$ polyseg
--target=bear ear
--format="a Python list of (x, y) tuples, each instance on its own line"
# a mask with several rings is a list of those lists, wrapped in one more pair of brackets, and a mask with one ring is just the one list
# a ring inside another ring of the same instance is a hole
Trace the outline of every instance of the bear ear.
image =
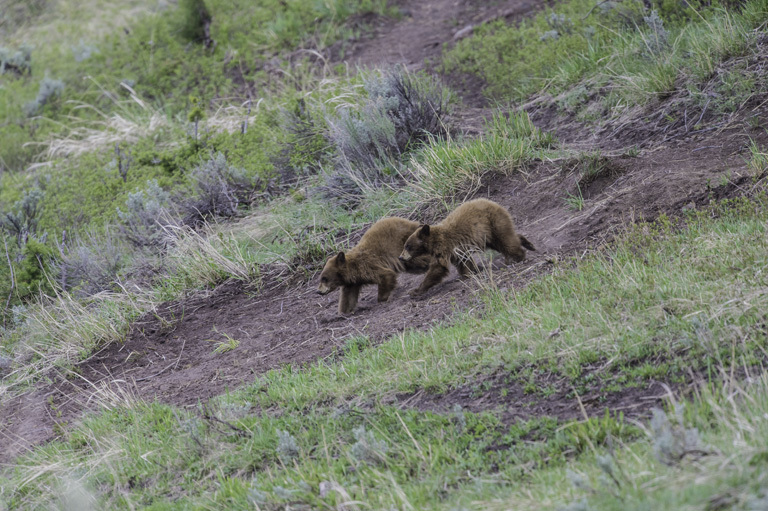
[(337, 263), (342, 264), (344, 264), (346, 261), (345, 253), (342, 250), (337, 256)]
[(425, 238), (429, 236), (430, 234), (430, 226), (426, 224), (422, 226), (421, 227), (419, 231), (419, 237), (421, 238)]

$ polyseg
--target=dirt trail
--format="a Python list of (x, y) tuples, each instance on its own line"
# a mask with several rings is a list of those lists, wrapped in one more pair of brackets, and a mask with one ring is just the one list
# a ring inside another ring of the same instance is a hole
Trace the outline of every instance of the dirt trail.
[(352, 49), (344, 55), (344, 60), (351, 64), (366, 67), (377, 67), (401, 64), (412, 70), (417, 70), (438, 63), (444, 47), (472, 34), (473, 28), (489, 20), (502, 19), (510, 23), (528, 16), (550, 3), (533, 0), (428, 0), (424, 1), (408, 0), (397, 2), (401, 18), (397, 20), (383, 18), (373, 21), (371, 33), (356, 43)]
[[(401, 275), (400, 284), (388, 303), (377, 304), (375, 287), (364, 288), (356, 313), (342, 317), (336, 312), (337, 292), (324, 297), (315, 294), (316, 280), (300, 283), (269, 278), (259, 290), (231, 282), (188, 299), (165, 304), (136, 321), (125, 343), (109, 345), (78, 365), (77, 376), (49, 375), (53, 383), (40, 385), (36, 390), (6, 403), (0, 410), (0, 466), (28, 448), (55, 437), (59, 429), (77, 420), (81, 414), (111, 392), (188, 407), (250, 382), (267, 371), (287, 365), (299, 366), (337, 355), (351, 337), (363, 335), (378, 343), (406, 329), (427, 329), (439, 322), (450, 321), (454, 311), (482, 308), (477, 281), (459, 279), (454, 271), (447, 280), (416, 301), (409, 298), (406, 292), (420, 283), (421, 276)], [(635, 157), (611, 156), (604, 161), (607, 170), (589, 184), (581, 180), (574, 161), (538, 162), (510, 176), (487, 175), (476, 196), (488, 197), (510, 209), (520, 229), (538, 248), (525, 262), (509, 268), (495, 267), (493, 274), (500, 289), (519, 288), (551, 269), (551, 259), (581, 255), (607, 240), (631, 222), (641, 219), (651, 220), (663, 213), (678, 215), (683, 208), (705, 204), (712, 197), (742, 194), (750, 184), (739, 176), (744, 171), (749, 134), (760, 143), (768, 142), (766, 135), (733, 130), (726, 133), (709, 132), (699, 139), (680, 137), (673, 146), (658, 146)], [(451, 42), (457, 30), (478, 21), (503, 14), (508, 19), (526, 15), (542, 3), (527, 0), (490, 2), (447, 0), (400, 3), (403, 12), (411, 13), (399, 22), (386, 22), (375, 29), (373, 36), (354, 47), (347, 58), (364, 66), (403, 62), (417, 68), (425, 58), (437, 58), (442, 43)], [(474, 411), (505, 406), (504, 418), (515, 421), (517, 392), (509, 392), (506, 398), (479, 396), (462, 387), (439, 397), (420, 392), (412, 396), (387, 396), (401, 406), (446, 411), (456, 402)], [(661, 393), (658, 384), (600, 401), (585, 402), (589, 413), (602, 413), (606, 406), (643, 410)], [(571, 419), (580, 413), (577, 402), (556, 395), (532, 411)], [(214, 353), (215, 343), (235, 338), (240, 344), (227, 353)], [(565, 200), (581, 191), (585, 199), (582, 211), (575, 211)], [(724, 176), (731, 176), (729, 184), (711, 189)], [(504, 384), (493, 380), (493, 389)]]

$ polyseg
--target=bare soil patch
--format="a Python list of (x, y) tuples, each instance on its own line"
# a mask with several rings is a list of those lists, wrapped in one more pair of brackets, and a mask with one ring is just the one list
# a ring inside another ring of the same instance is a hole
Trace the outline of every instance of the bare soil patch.
[(643, 416), (653, 407), (660, 407), (664, 399), (681, 389), (681, 385), (655, 381), (648, 381), (634, 387), (629, 386), (615, 392), (604, 392), (599, 387), (591, 388), (582, 395), (568, 386), (560, 379), (552, 375), (537, 379), (535, 387), (539, 392), (528, 391), (526, 386), (518, 381), (510, 381), (505, 374), (499, 372), (479, 378), (471, 384), (462, 386), (441, 394), (431, 394), (421, 389), (415, 393), (395, 395), (390, 401), (400, 407), (440, 413), (453, 413), (458, 405), (461, 410), (475, 413), (494, 412), (505, 424), (528, 420), (539, 417), (554, 417), (563, 421), (603, 416), (606, 410), (615, 415), (619, 413), (626, 418), (635, 418)]

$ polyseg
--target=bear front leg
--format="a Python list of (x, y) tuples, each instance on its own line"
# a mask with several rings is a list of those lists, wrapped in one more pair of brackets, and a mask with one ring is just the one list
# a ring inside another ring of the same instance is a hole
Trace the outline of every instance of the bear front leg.
[(431, 264), (423, 281), (419, 287), (410, 293), (411, 296), (418, 296), (423, 294), (435, 285), (441, 282), (449, 273), (449, 268), (441, 263), (435, 261)]
[(344, 314), (351, 313), (356, 308), (360, 291), (362, 286), (343, 286), (341, 292), (339, 302), (339, 313)]
[(381, 276), (378, 285), (378, 302), (386, 302), (395, 288), (397, 283), (397, 278), (395, 272), (387, 272)]

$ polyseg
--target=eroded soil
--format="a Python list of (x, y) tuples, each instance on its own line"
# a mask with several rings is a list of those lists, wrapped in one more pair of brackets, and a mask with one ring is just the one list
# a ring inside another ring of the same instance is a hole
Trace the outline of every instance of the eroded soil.
[[(474, 279), (462, 280), (454, 273), (419, 300), (408, 298), (407, 291), (419, 284), (421, 276), (401, 275), (399, 287), (387, 303), (377, 304), (375, 287), (364, 288), (356, 313), (342, 316), (337, 313), (338, 292), (322, 297), (315, 293), (317, 274), (308, 282), (270, 277), (257, 288), (233, 281), (183, 300), (167, 303), (136, 321), (125, 343), (111, 344), (78, 365), (72, 374), (50, 374), (50, 382), (5, 403), (0, 411), (0, 464), (7, 463), (30, 447), (50, 439), (107, 396), (125, 395), (187, 407), (248, 383), (267, 371), (287, 365), (300, 366), (338, 354), (350, 338), (363, 335), (378, 343), (406, 329), (426, 330), (436, 323), (450, 321), (454, 312), (481, 309), (480, 286)], [(509, 176), (488, 174), (475, 197), (487, 197), (510, 209), (520, 230), (538, 247), (526, 261), (512, 267), (494, 266), (493, 277), (501, 289), (519, 288), (551, 269), (554, 258), (581, 257), (634, 222), (654, 219), (661, 213), (678, 216), (684, 208), (699, 207), (716, 198), (749, 193), (752, 180), (746, 176), (749, 137), (766, 144), (766, 135), (735, 128), (663, 139), (634, 157), (627, 156), (617, 141), (612, 142), (613, 153), (605, 153), (605, 171), (587, 183), (576, 161), (539, 161)], [(401, 2), (402, 21), (383, 21), (370, 38), (354, 46), (348, 53), (349, 62), (372, 65), (402, 62), (413, 65), (438, 56), (442, 43), (450, 43), (460, 28), (496, 16), (524, 16), (541, 3), (526, 0), (489, 2), (448, 0), (424, 2)], [(665, 391), (661, 381), (609, 395), (589, 394), (578, 401), (566, 388), (540, 399), (527, 396), (522, 389), (509, 387), (505, 393), (498, 391), (507, 383), (491, 374), (488, 388), (479, 394), (473, 384), (436, 396), (424, 391), (391, 398), (399, 406), (447, 412), (457, 403), (470, 411), (495, 410), (507, 421), (544, 414), (567, 419), (602, 413), (607, 408), (639, 414), (656, 404)], [(580, 191), (584, 198), (583, 209), (577, 210), (566, 200)], [(236, 348), (224, 353), (213, 352), (219, 342), (237, 341)], [(548, 126), (557, 133), (558, 125), (554, 121)]]

